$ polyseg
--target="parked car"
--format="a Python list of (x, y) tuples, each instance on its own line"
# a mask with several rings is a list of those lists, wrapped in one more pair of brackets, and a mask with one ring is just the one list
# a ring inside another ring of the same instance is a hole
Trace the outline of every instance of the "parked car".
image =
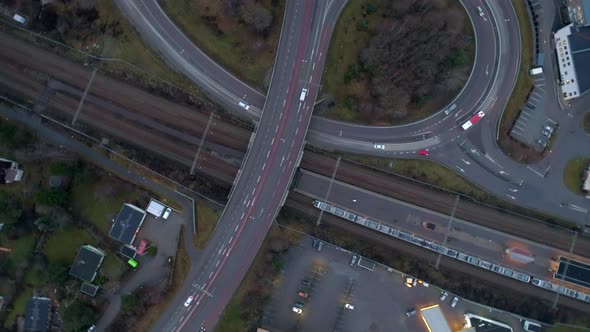
[(167, 208), (166, 208), (163, 214), (162, 218), (167, 220), (170, 215), (172, 211), (173, 210), (169, 207)]
[(385, 149), (385, 145), (383, 144), (379, 144), (375, 143), (374, 146), (375, 149), (379, 149), (383, 150)]
[(294, 307), (302, 309), (304, 308), (304, 303), (300, 302), (295, 302)]
[(345, 308), (350, 310), (354, 310), (354, 305), (347, 303), (345, 304)]
[(189, 307), (192, 302), (194, 299), (194, 298), (192, 295), (188, 297), (184, 304), (185, 307)]
[(317, 252), (320, 252), (322, 250), (323, 246), (323, 242), (321, 241), (319, 241), (319, 243), (317, 247)]
[(292, 307), (292, 311), (298, 314), (301, 314), (302, 313), (302, 309), (300, 308), (298, 308), (294, 306)]
[(319, 240), (317, 239), (313, 239), (312, 245), (313, 249), (314, 247), (315, 249), (318, 244)]
[(355, 267), (354, 266), (357, 261), (358, 257), (357, 255), (353, 255), (352, 258), (350, 265), (351, 267)]
[(480, 16), (483, 17), (484, 15), (484, 13), (481, 7), (479, 6), (477, 6), (477, 9)]
[(406, 313), (406, 316), (409, 317), (414, 316), (417, 312), (418, 311), (414, 308), (409, 309)]
[(309, 294), (308, 293), (301, 290), (298, 292), (298, 296), (302, 297), (303, 298), (308, 298), (309, 296)]
[(305, 286), (310, 287), (311, 285), (311, 281), (306, 279), (304, 279), (303, 281), (302, 279), (302, 284)]
[(455, 296), (452, 301), (450, 305), (451, 305), (452, 308), (454, 308), (457, 304), (459, 302), (459, 298)]
[(448, 292), (444, 291), (442, 293), (441, 291), (440, 300), (440, 301), (444, 301), (448, 296)]

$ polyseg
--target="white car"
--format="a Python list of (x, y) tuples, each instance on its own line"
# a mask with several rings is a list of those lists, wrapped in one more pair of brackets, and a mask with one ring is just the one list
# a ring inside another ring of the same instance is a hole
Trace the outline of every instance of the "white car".
[(354, 310), (354, 305), (346, 303), (345, 306), (346, 309)]
[(298, 308), (294, 306), (292, 307), (292, 311), (298, 314), (301, 314), (302, 313), (302, 309), (300, 308)]
[(484, 13), (481, 7), (479, 6), (477, 6), (477, 9), (480, 16), (483, 17), (484, 15)]
[(440, 301), (444, 301), (448, 296), (448, 292), (444, 291), (443, 291), (440, 296)]
[(162, 216), (163, 219), (168, 219), (168, 218), (170, 215), (172, 211), (173, 210), (169, 207), (167, 208), (166, 208)]
[(243, 102), (239, 102), (239, 106), (245, 109), (245, 110), (249, 110), (250, 106), (246, 104)]
[(383, 144), (379, 144), (375, 143), (374, 146), (375, 149), (379, 149), (383, 150), (385, 149), (385, 145)]
[(459, 298), (455, 296), (452, 301), (450, 305), (451, 305), (452, 308), (454, 308), (457, 304), (459, 302)]
[(194, 299), (194, 297), (193, 296), (189, 296), (185, 302), (184, 301), (184, 306), (187, 307), (189, 307), (192, 302)]

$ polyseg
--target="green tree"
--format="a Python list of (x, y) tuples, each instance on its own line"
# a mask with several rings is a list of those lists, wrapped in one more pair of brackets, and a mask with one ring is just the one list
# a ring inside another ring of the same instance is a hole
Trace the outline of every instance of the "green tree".
[(57, 228), (61, 228), (68, 224), (72, 223), (72, 218), (70, 214), (66, 211), (61, 208), (57, 207), (52, 209), (49, 215), (40, 217), (34, 221), (35, 226), (42, 232), (47, 231), (52, 231)]
[(41, 188), (36, 194), (34, 198), (35, 202), (39, 204), (52, 206), (67, 207), (70, 201), (70, 196), (69, 192), (63, 189), (59, 188), (47, 189), (49, 188)]
[(18, 201), (13, 196), (9, 194), (4, 192), (0, 192), (0, 223), (10, 224), (14, 224), (20, 221), (23, 213), (23, 211)]
[(95, 322), (97, 318), (97, 314), (94, 308), (80, 301), (76, 301), (63, 310), (63, 324), (65, 331), (71, 331), (73, 332), (84, 331)]
[(131, 294), (127, 295), (123, 295), (121, 301), (121, 310), (124, 312), (130, 312), (137, 308), (139, 304), (139, 297), (135, 294)]
[(58, 284), (62, 284), (68, 280), (68, 265), (60, 263), (50, 263), (46, 268), (40, 271), (40, 278), (44, 283), (49, 284), (53, 283)]

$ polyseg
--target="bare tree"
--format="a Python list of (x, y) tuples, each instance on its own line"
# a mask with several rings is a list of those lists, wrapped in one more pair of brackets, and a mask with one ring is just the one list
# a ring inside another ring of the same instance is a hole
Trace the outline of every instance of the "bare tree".
[(272, 22), (273, 17), (271, 13), (268, 9), (257, 3), (252, 2), (248, 2), (240, 7), (240, 12), (242, 20), (246, 23), (254, 28), (257, 32), (262, 32), (269, 28)]

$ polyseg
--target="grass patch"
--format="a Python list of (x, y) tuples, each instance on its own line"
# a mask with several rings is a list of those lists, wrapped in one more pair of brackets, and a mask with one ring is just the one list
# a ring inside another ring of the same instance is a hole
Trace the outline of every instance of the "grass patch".
[(187, 255), (184, 245), (185, 230), (183, 225), (180, 232), (179, 241), (171, 284), (170, 283), (169, 291), (165, 299), (155, 306), (150, 307), (145, 313), (142, 313), (142, 319), (139, 319), (133, 326), (133, 331), (148, 331), (153, 324), (161, 315), (165, 310), (176, 294), (176, 290), (181, 287), (190, 270), (191, 264), (190, 259)]
[[(374, 30), (376, 25), (382, 18), (378, 13), (374, 13), (363, 18), (362, 14), (367, 5), (371, 1), (365, 0), (350, 0), (343, 10), (339, 18), (333, 33), (327, 57), (325, 73), (323, 79), (324, 91), (328, 91), (333, 96), (336, 101), (345, 101), (349, 92), (347, 88), (343, 88), (343, 74), (348, 72), (351, 67), (358, 63), (358, 57), (360, 53), (367, 45), (371, 36), (370, 31)], [(344, 102), (337, 103), (329, 115), (332, 118), (354, 122), (359, 120), (359, 113), (346, 106)], [(357, 20), (364, 19), (366, 23), (366, 29), (357, 29)], [(357, 87), (359, 94), (363, 91), (368, 92), (368, 84)]]
[(239, 19), (239, 13), (235, 17), (228, 14), (223, 1), (195, 0), (179, 0), (175, 1), (166, 1), (161, 4), (169, 16), (196, 44), (219, 63), (241, 78), (254, 84), (260, 88), (264, 86), (264, 81), (267, 74), (272, 67), (275, 59), (275, 53), (280, 33), (285, 1), (262, 0), (257, 2), (270, 9), (273, 14), (273, 22), (266, 35), (255, 33)]
[[(533, 81), (528, 72), (530, 67), (533, 56), (533, 35), (525, 2), (512, 0), (512, 3), (516, 13), (521, 33), (521, 52), (520, 67), (514, 89), (501, 118), (499, 132), (499, 144), (503, 151), (516, 160), (521, 161), (522, 153), (512, 153), (515, 149), (516, 144), (509, 136), (510, 131), (525, 103), (530, 92), (533, 87)], [(530, 152), (538, 154), (529, 148)]]
[(565, 168), (563, 177), (566, 187), (572, 192), (578, 194), (582, 194), (582, 187), (584, 180), (584, 174), (590, 163), (590, 158), (576, 158), (568, 161)]
[(101, 267), (101, 274), (111, 280), (118, 280), (123, 274), (127, 269), (127, 265), (113, 253), (111, 254), (107, 254), (105, 258)]
[(54, 232), (50, 238), (48, 239), (44, 249), (45, 254), (49, 262), (58, 262), (70, 264), (74, 259), (80, 247), (85, 244), (96, 245), (97, 241), (87, 232), (80, 228), (70, 227), (63, 230)]
[(193, 239), (193, 243), (195, 247), (199, 249), (203, 249), (208, 241), (216, 226), (219, 219), (220, 215), (218, 211), (212, 208), (206, 203), (202, 201), (197, 201), (196, 211), (197, 219), (197, 235)]
[(372, 167), (395, 173), (421, 181), (455, 192), (461, 193), (472, 197), (478, 200), (485, 200), (489, 195), (477, 186), (441, 164), (432, 161), (424, 160), (400, 159), (393, 159), (355, 155), (346, 155), (347, 159), (353, 160)]
[(545, 329), (546, 332), (586, 332), (590, 331), (590, 328), (578, 327), (569, 326), (561, 325), (556, 325), (556, 326)]
[(24, 315), (26, 310), (26, 305), (28, 301), (32, 296), (32, 290), (29, 288), (25, 288), (18, 296), (15, 300), (12, 305), (14, 309), (8, 313), (5, 320), (4, 325), (5, 328), (10, 329), (14, 323), (15, 320), (18, 315)]
[(15, 240), (9, 241), (6, 247), (13, 249), (8, 256), (8, 258), (13, 264), (17, 265), (22, 262), (27, 260), (27, 256), (31, 255), (36, 238), (36, 234), (29, 234), (18, 238)]
[(583, 126), (585, 131), (589, 134), (590, 134), (590, 112), (588, 112), (584, 114)]
[(104, 176), (99, 178), (95, 181), (82, 183), (75, 183), (72, 189), (72, 204), (76, 214), (92, 224), (106, 234), (111, 226), (112, 220), (117, 214), (124, 203), (131, 203), (139, 201), (147, 204), (146, 194), (140, 189), (117, 178)]
[[(134, 29), (122, 15), (113, 0), (103, 0), (97, 2), (97, 8), (100, 14), (100, 19), (102, 24), (109, 25), (116, 25), (121, 33), (115, 37), (104, 35), (100, 36), (97, 44), (102, 45), (101, 56), (121, 59), (130, 63), (140, 68), (150, 74), (179, 86), (196, 95), (203, 95), (193, 84), (189, 79), (173, 70), (168, 66), (154, 53), (144, 44), (141, 38)], [(105, 68), (115, 71), (134, 72), (138, 72), (126, 64), (114, 61), (103, 62)]]

